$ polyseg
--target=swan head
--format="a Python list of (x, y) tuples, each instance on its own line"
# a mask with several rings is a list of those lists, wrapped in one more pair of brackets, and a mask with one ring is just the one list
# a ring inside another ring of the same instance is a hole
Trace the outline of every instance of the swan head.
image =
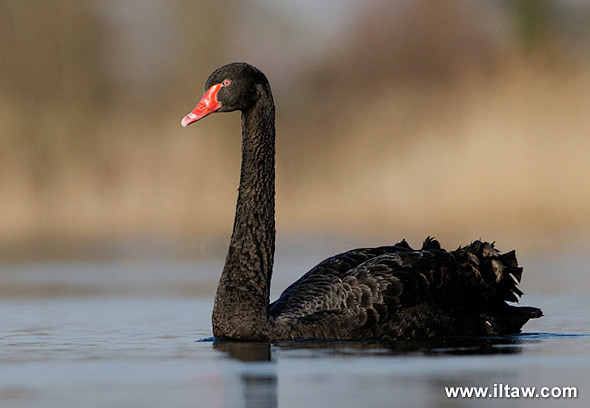
[(247, 110), (259, 100), (262, 94), (262, 89), (269, 84), (263, 72), (248, 64), (236, 62), (223, 66), (214, 71), (208, 78), (205, 85), (205, 93), (196, 106), (191, 112), (182, 119), (181, 125), (185, 127), (215, 112), (229, 112), (238, 110), (243, 111)]

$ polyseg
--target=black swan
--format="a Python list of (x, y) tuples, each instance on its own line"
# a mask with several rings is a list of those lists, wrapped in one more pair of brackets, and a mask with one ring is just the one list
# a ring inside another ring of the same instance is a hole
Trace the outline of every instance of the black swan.
[(522, 293), (517, 287), (523, 270), (518, 265), (514, 251), (499, 253), (492, 243), (477, 241), (451, 252), (442, 249), (436, 240), (428, 237), (420, 250), (414, 250), (404, 240), (392, 246), (356, 249), (326, 259), (286, 289), (277, 301), (269, 304), (269, 290), (273, 265), (275, 238), (274, 204), (275, 188), (275, 109), (269, 81), (259, 69), (245, 63), (231, 63), (214, 71), (206, 81), (205, 93), (194, 110), (181, 120), (184, 127), (214, 112), (241, 111), (242, 149), (241, 173), (234, 225), (229, 250), (217, 290), (212, 317), (214, 337), (237, 340), (262, 341), (309, 339), (380, 340), (384, 341), (428, 338), (438, 336), (473, 336), (517, 333), (529, 319), (542, 316), (541, 310), (533, 307), (517, 307), (506, 303), (515, 301)]

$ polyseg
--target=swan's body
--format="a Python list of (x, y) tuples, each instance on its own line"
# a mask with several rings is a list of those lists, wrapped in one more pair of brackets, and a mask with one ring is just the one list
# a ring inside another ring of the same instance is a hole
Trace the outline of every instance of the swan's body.
[(215, 111), (242, 111), (242, 160), (240, 185), (231, 243), (217, 291), (212, 319), (214, 336), (240, 340), (260, 341), (317, 338), (358, 340), (363, 339), (393, 340), (422, 338), (450, 335), (486, 335), (518, 332), (527, 320), (542, 315), (538, 308), (510, 306), (505, 301), (514, 301), (523, 293), (516, 287), (522, 273), (513, 251), (501, 255), (491, 244), (478, 241), (451, 252), (441, 249), (437, 241), (427, 238), (421, 250), (414, 250), (404, 241), (393, 246), (352, 250), (323, 261), (284, 291), (278, 300), (269, 305), (269, 291), (273, 265), (275, 235), (274, 214), (274, 151), (275, 141), (274, 106), (270, 86), (264, 74), (248, 64), (234, 63), (217, 69), (207, 80), (205, 94), (197, 106), (181, 123), (185, 126)]

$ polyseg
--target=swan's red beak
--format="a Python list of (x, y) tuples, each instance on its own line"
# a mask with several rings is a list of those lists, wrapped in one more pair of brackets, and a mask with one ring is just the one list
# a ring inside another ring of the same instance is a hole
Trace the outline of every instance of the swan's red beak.
[(216, 111), (221, 108), (221, 104), (217, 100), (217, 95), (222, 85), (220, 84), (216, 84), (211, 87), (203, 96), (193, 111), (184, 117), (181, 122), (181, 126), (185, 127), (194, 122)]

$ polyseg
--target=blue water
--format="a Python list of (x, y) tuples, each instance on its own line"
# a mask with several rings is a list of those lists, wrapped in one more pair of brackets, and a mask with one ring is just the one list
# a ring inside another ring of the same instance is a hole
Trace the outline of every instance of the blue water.
[[(46, 262), (0, 265), (0, 407), (7, 407), (321, 407), (464, 406), (517, 407), (590, 406), (590, 298), (576, 277), (588, 269), (582, 256), (560, 275), (536, 265), (536, 273), (545, 284), (530, 284), (523, 299), (522, 304), (542, 307), (546, 317), (529, 322), (522, 335), (473, 339), (456, 338), (436, 341), (383, 344), (368, 342), (283, 342), (271, 344), (232, 343), (216, 342), (211, 339), (210, 316), (217, 277), (222, 260), (198, 261), (170, 259), (129, 261)], [(496, 384), (523, 387), (577, 387), (579, 397), (566, 399), (446, 398), (444, 386), (486, 386), (492, 388)], [(294, 257), (277, 258), (278, 269), (273, 296), (295, 277), (299, 266), (308, 262)]]

